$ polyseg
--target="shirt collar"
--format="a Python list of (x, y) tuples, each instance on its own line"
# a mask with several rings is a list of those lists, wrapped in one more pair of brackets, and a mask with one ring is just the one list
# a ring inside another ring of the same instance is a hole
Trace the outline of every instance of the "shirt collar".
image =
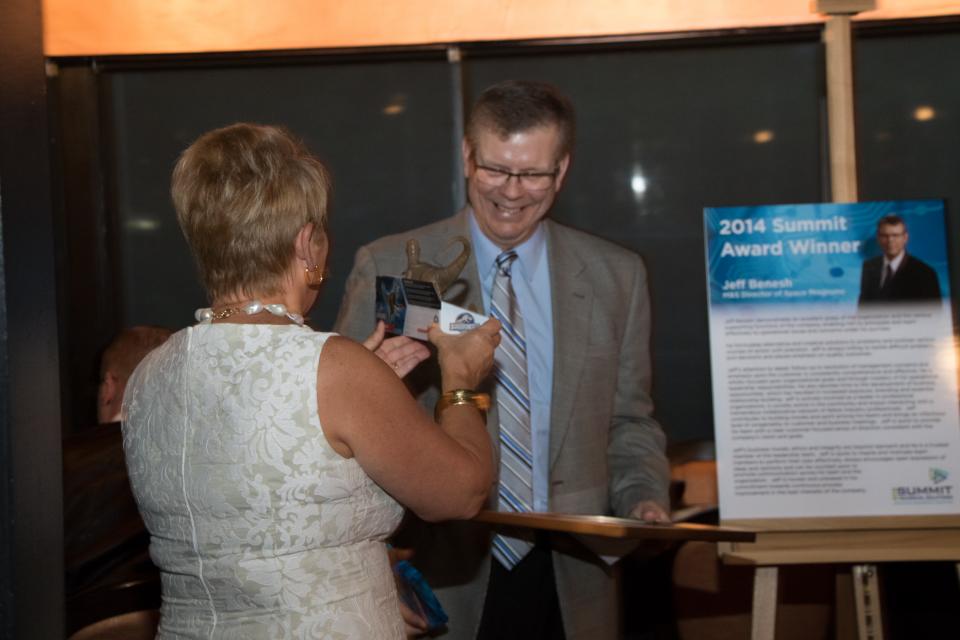
[[(521, 276), (530, 283), (546, 254), (546, 235), (543, 224), (538, 223), (534, 233), (522, 243), (513, 248), (518, 257), (516, 262), (520, 267)], [(470, 208), (468, 217), (473, 247), (477, 262), (478, 272), (483, 276), (492, 273), (496, 258), (504, 251), (484, 235), (476, 221), (472, 208)]]
[(906, 255), (906, 251), (902, 251), (898, 256), (891, 260), (884, 256), (884, 266), (889, 265), (895, 273), (898, 270), (904, 259)]

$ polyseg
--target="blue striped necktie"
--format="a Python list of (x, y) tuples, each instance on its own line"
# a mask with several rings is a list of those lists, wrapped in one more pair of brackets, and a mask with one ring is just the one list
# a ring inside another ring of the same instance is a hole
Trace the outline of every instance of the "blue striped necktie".
[[(502, 323), (501, 342), (495, 353), (496, 395), (499, 419), (500, 466), (499, 470), (498, 511), (530, 512), (533, 504), (532, 471), (533, 466), (529, 396), (528, 389), (526, 343), (524, 337), (523, 319), (511, 281), (511, 271), (518, 254), (511, 250), (499, 255), (496, 260), (496, 271), (491, 298), (491, 313)], [(528, 553), (533, 545), (523, 540), (496, 535), (493, 542), (493, 554), (504, 567), (511, 569)]]

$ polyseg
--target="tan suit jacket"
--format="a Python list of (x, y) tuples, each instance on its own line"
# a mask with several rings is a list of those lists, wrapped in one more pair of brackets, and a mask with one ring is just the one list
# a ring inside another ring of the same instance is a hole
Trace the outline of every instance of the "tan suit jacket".
[[(649, 498), (668, 508), (669, 473), (665, 456), (663, 431), (651, 416), (650, 313), (645, 266), (638, 255), (611, 243), (545, 219), (555, 335), (550, 444), (550, 508), (553, 512), (626, 516), (636, 503)], [(488, 529), (468, 522), (429, 525), (411, 516), (401, 529), (397, 544), (415, 546), (415, 562), (435, 589), (451, 619), (448, 638), (475, 638), (489, 574), (490, 540)], [(454, 236), (470, 236), (466, 209), (451, 218), (405, 233), (382, 238), (358, 250), (335, 330), (360, 340), (374, 330), (374, 284), (376, 275), (399, 275), (406, 268), (405, 243), (410, 237), (419, 239), (424, 261), (440, 263)], [(553, 556), (558, 591), (567, 639), (594, 639), (620, 637), (615, 574), (589, 554), (566, 550)], [(443, 296), (459, 306), (484, 309), (475, 260), (470, 259), (459, 280)], [(438, 394), (439, 374), (430, 360), (408, 377), (408, 384), (426, 407), (432, 408)], [(488, 430), (496, 443), (498, 426), (495, 409), (488, 416)]]

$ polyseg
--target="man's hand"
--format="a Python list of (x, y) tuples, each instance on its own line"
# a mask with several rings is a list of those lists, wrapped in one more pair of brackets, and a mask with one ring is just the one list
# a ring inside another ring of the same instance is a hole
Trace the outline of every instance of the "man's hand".
[(378, 321), (374, 332), (362, 343), (364, 347), (373, 352), (393, 369), (401, 379), (415, 368), (419, 363), (430, 357), (430, 350), (421, 342), (405, 336), (397, 336), (385, 339), (385, 325), (382, 321)]
[(647, 500), (639, 502), (635, 505), (629, 514), (630, 518), (638, 519), (648, 523), (668, 523), (671, 521), (669, 515), (660, 505), (653, 501)]

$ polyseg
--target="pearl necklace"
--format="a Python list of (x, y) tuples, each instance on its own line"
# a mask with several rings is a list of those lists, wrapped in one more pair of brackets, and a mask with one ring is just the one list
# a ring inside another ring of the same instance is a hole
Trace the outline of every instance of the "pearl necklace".
[(286, 306), (281, 303), (264, 304), (255, 299), (243, 304), (225, 308), (216, 312), (211, 308), (201, 308), (196, 310), (195, 315), (196, 320), (201, 323), (210, 323), (214, 320), (221, 320), (242, 312), (248, 315), (254, 315), (261, 312), (266, 311), (275, 316), (287, 318), (296, 324), (301, 326), (305, 323), (303, 316), (297, 313), (289, 312)]

